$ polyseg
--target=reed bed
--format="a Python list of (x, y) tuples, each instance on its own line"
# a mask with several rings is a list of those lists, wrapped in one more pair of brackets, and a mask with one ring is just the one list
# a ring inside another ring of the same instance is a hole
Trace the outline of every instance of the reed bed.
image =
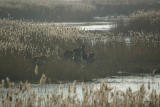
[[(100, 87), (99, 88), (95, 88), (94, 83), (89, 86), (88, 86), (84, 83), (82, 83), (82, 88), (80, 89), (81, 91), (82, 96), (80, 98), (79, 95), (81, 93), (77, 92), (77, 90), (76, 81), (73, 82), (73, 85), (71, 85), (65, 90), (69, 90), (68, 91), (64, 91), (64, 86), (65, 85), (61, 84), (58, 90), (59, 92), (57, 93), (53, 91), (51, 93), (47, 88), (41, 93), (37, 92), (36, 90), (32, 91), (32, 84), (28, 83), (27, 81), (23, 83), (23, 82), (16, 83), (12, 82), (11, 82), (9, 78), (5, 78), (7, 79), (1, 81), (0, 88), (0, 103), (1, 107), (53, 107), (118, 107), (159, 107), (160, 105), (160, 94), (158, 93), (156, 89), (151, 90), (150, 83), (149, 81), (146, 89), (144, 85), (141, 85), (137, 91), (132, 91), (131, 87), (123, 91), (118, 90), (120, 89), (115, 89), (111, 86), (108, 86), (107, 83), (101, 83)], [(148, 92), (149, 90), (152, 92)], [(42, 86), (39, 87), (43, 87), (43, 84)]]
[[(77, 46), (90, 41), (93, 40), (94, 44), (97, 41), (106, 41), (104, 40), (110, 41), (108, 42), (113, 41), (124, 42), (123, 37), (127, 36), (131, 37), (131, 42), (135, 43), (139, 41), (141, 42), (146, 41), (155, 43), (159, 42), (160, 38), (159, 39), (159, 34), (151, 33), (147, 33), (130, 31), (127, 35), (122, 33), (116, 33), (118, 34), (110, 33), (103, 33), (105, 34), (97, 33), (91, 33), (83, 30), (79, 31), (80, 30), (72, 26), (58, 25), (47, 23), (43, 23), (27, 22), (20, 20), (15, 21), (7, 19), (0, 19), (0, 26), (1, 24), (0, 31), (0, 46), (1, 56), (9, 51), (9, 52), (18, 54), (29, 54), (32, 56), (38, 56), (42, 55), (49, 56), (56, 55), (57, 50), (62, 44), (65, 47), (63, 44), (68, 43), (73, 49), (74, 45)], [(67, 41), (71, 41), (70, 43)]]
[(88, 35), (83, 35), (84, 32), (79, 32), (76, 28), (72, 27), (66, 27), (62, 25), (58, 25), (42, 23), (38, 24), (33, 22), (15, 21), (11, 21), (7, 19), (0, 19), (0, 26), (1, 24), (0, 31), (0, 37), (1, 35), (0, 43), (1, 49), (0, 49), (2, 53), (6, 53), (7, 50), (14, 54), (14, 53), (21, 54), (29, 53), (33, 56), (44, 55), (49, 56), (54, 55), (57, 53), (53, 50), (56, 50), (56, 48), (59, 48), (54, 44), (61, 40), (66, 41), (67, 41), (67, 39), (75, 40), (79, 38), (86, 37), (88, 37)]
[(132, 18), (131, 19), (129, 23), (130, 28), (131, 27), (130, 29), (132, 29), (136, 31), (140, 31), (153, 32), (158, 32), (160, 31), (159, 26), (160, 28), (160, 11), (158, 10), (152, 10), (150, 11), (139, 11), (131, 15)]
[(146, 32), (159, 33), (160, 29), (159, 30), (160, 26), (160, 11), (159, 9), (155, 10), (151, 9), (153, 10), (149, 10), (147, 11), (141, 10), (134, 12), (130, 15), (128, 16), (130, 17), (128, 22), (126, 24), (125, 20), (123, 21), (124, 20), (119, 21), (119, 25), (117, 26), (117, 30), (124, 31), (126, 32), (131, 30), (135, 32)]
[[(160, 53), (159, 42), (160, 38), (158, 33), (150, 33), (136, 32), (132, 31), (127, 34), (121, 33), (110, 33), (112, 32), (104, 33), (94, 33), (86, 31), (80, 30), (72, 26), (60, 25), (53, 24), (49, 23), (26, 22), (22, 20), (17, 20), (1, 19), (0, 22), (0, 40), (0, 69), (1, 73), (0, 78), (4, 78), (8, 76), (13, 80), (28, 80), (37, 82), (40, 77), (44, 72), (49, 78), (45, 81), (54, 81), (62, 80), (66, 81), (71, 80), (78, 80), (85, 81), (100, 77), (105, 77), (111, 74), (115, 74), (119, 71), (126, 71), (132, 73), (143, 73), (150, 72), (154, 69), (160, 69), (159, 61), (160, 63), (159, 51)], [(91, 64), (83, 60), (79, 64), (75, 63), (72, 59), (68, 60), (64, 60), (64, 54), (67, 50), (71, 51), (78, 48), (83, 45), (87, 48), (85, 49), (86, 53), (95, 53), (94, 60)], [(33, 59), (37, 58), (41, 58), (42, 56), (44, 59), (41, 64), (37, 64), (37, 62)]]

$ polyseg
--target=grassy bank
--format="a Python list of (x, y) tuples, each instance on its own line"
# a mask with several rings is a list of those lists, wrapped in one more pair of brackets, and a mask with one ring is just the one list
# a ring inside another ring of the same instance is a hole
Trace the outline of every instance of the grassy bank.
[[(159, 34), (151, 33), (144, 34), (143, 32), (131, 32), (127, 37), (132, 38), (128, 40), (125, 40), (125, 34), (121, 33), (116, 34), (110, 33), (101, 34), (85, 32), (86, 31), (80, 31), (73, 27), (69, 27), (65, 26), (43, 23), (39, 23), (19, 21), (13, 21), (6, 19), (1, 19), (0, 22), (1, 25), (0, 30), (0, 74), (1, 72), (0, 78), (4, 78), (8, 76), (13, 80), (24, 80), (37, 81), (40, 77), (44, 72), (51, 81), (65, 80), (63, 81), (74, 80), (90, 80), (94, 78), (104, 77), (117, 74), (118, 71), (127, 72), (130, 74), (135, 73), (149, 73), (155, 68), (159, 68), (160, 66), (159, 64), (160, 60), (159, 54), (160, 50), (159, 45)], [(83, 45), (85, 45), (85, 53), (94, 53), (94, 61), (88, 63), (87, 60), (82, 59), (80, 62), (77, 62), (72, 58), (65, 59), (64, 54), (67, 51), (71, 51), (79, 48)], [(36, 63), (38, 66), (38, 75), (35, 75), (35, 69)]]

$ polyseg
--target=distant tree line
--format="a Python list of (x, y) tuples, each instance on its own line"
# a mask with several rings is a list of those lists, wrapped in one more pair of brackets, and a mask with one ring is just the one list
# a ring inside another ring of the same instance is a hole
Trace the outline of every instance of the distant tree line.
[[(135, 4), (134, 4), (130, 2), (134, 0), (128, 0), (128, 4), (121, 2), (121, 4), (118, 4), (117, 0), (115, 0), (111, 1), (114, 3), (107, 3), (112, 0), (105, 0), (107, 1), (101, 0), (91, 1), (91, 0), (83, 2), (84, 1), (78, 2), (57, 2), (49, 0), (43, 2), (40, 0), (34, 0), (36, 1), (30, 0), (25, 1), (23, 0), (13, 0), (15, 1), (10, 0), (4, 1), (6, 0), (1, 0), (0, 3), (0, 18), (4, 18), (19, 19), (31, 20), (38, 21), (86, 21), (93, 20), (91, 19), (95, 16), (106, 16), (110, 15), (113, 16), (124, 15), (128, 15), (133, 12), (140, 10), (156, 10), (160, 9), (160, 4), (152, 2), (153, 3), (147, 2), (151, 0), (147, 0), (145, 3), (141, 4), (143, 3)], [(143, 0), (138, 0), (141, 1), (145, 1)], [(125, 1), (127, 0), (122, 0)]]

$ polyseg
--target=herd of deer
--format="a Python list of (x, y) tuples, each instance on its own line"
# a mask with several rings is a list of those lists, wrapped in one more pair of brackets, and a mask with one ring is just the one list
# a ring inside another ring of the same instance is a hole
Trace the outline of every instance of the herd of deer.
[(82, 45), (81, 47), (70, 50), (67, 50), (64, 54), (64, 59), (69, 60), (71, 60), (75, 62), (76, 63), (81, 63), (82, 61), (86, 61), (88, 63), (92, 63), (94, 60), (94, 53), (92, 52), (88, 52), (88, 54), (85, 50), (85, 45)]
[[(87, 61), (85, 62), (90, 63), (94, 61), (94, 54), (95, 53), (91, 52), (86, 53), (85, 49), (85, 45), (80, 46), (82, 47), (74, 48), (75, 49), (65, 51), (63, 57), (64, 60), (70, 60), (76, 63), (81, 63), (83, 61)], [(35, 64), (40, 65), (44, 63), (46, 63), (47, 59), (47, 57), (45, 56), (36, 56), (32, 58), (32, 62)]]

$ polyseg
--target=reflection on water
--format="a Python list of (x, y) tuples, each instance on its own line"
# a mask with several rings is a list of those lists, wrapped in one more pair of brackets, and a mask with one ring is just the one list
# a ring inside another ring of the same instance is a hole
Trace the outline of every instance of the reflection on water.
[(62, 25), (69, 26), (73, 26), (79, 29), (79, 30), (92, 31), (108, 31), (115, 27), (115, 24), (112, 22), (107, 22), (109, 21), (103, 22), (105, 21), (99, 22), (95, 22), (97, 21), (93, 22), (65, 22), (55, 23), (53, 24)]
[(113, 25), (90, 25), (86, 26), (79, 26), (79, 29), (90, 31), (109, 31), (112, 27), (113, 29)]

